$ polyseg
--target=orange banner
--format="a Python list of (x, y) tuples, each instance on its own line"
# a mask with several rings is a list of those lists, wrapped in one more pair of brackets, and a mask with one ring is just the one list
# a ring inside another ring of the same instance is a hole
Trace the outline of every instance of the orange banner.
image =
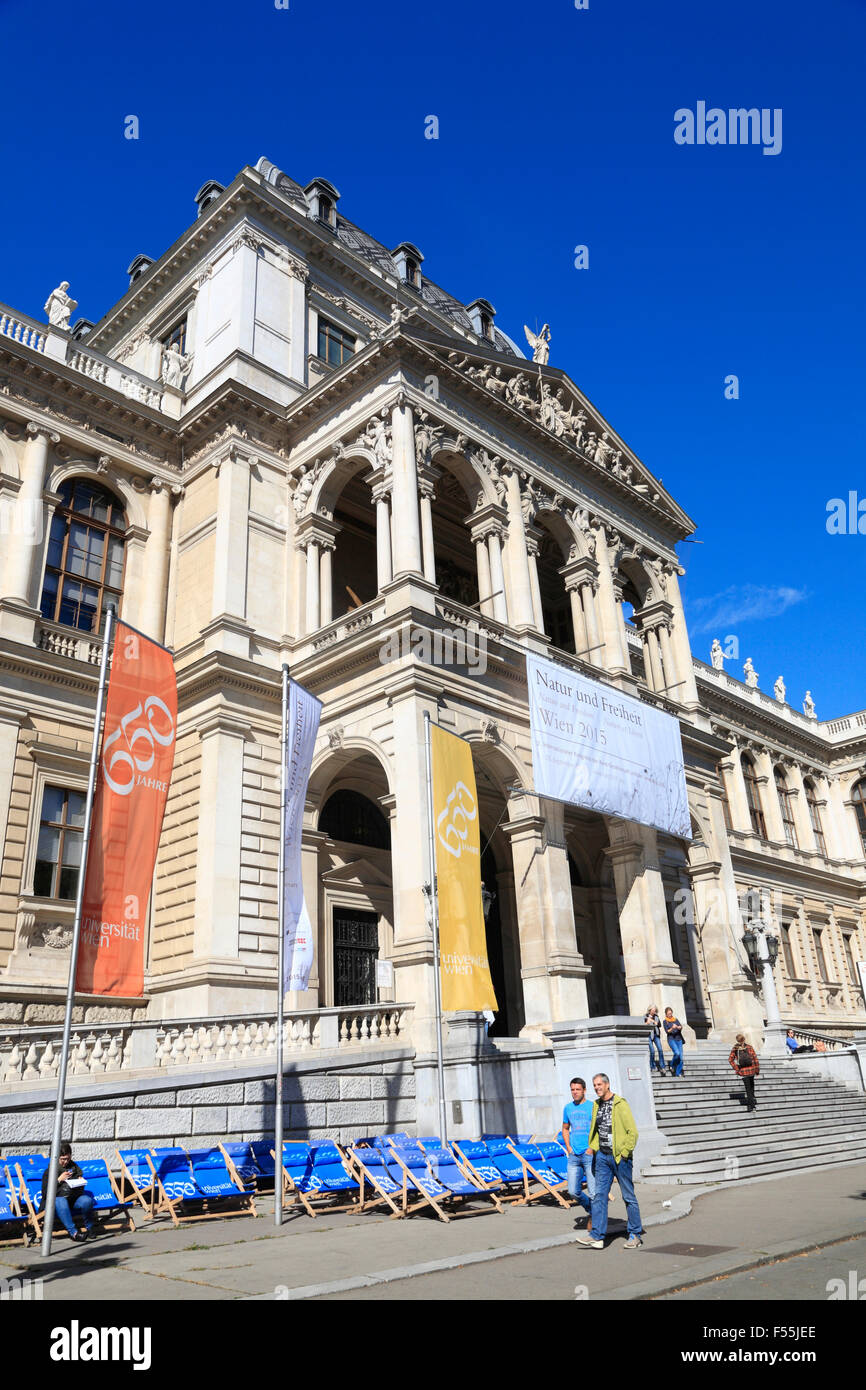
[(100, 995), (134, 997), (143, 995), (145, 931), (147, 909), (174, 756), (177, 719), (176, 683), (172, 655), (122, 622), (117, 622), (87, 860), (76, 983), (77, 992)]

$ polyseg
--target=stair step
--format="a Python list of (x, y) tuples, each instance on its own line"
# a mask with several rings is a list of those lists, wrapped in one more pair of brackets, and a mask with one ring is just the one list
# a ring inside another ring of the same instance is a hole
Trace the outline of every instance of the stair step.
[[(677, 1185), (708, 1184), (732, 1180), (731, 1169), (720, 1166), (714, 1170), (691, 1175), (680, 1171), (674, 1173), (666, 1169), (654, 1169), (653, 1164), (641, 1173), (641, 1181), (654, 1184)], [(826, 1151), (797, 1161), (796, 1166), (798, 1172), (831, 1165), (845, 1165), (866, 1159), (866, 1146), (841, 1153)], [(740, 1179), (763, 1176), (772, 1176), (792, 1171), (791, 1159), (787, 1158), (763, 1162), (740, 1162), (736, 1176)]]

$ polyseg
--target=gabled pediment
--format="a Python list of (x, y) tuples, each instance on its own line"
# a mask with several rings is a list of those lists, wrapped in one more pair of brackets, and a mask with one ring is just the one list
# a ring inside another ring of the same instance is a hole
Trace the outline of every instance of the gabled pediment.
[(437, 355), (470, 384), (505, 409), (516, 413), (578, 455), (593, 471), (599, 470), (623, 489), (662, 511), (687, 534), (695, 529), (691, 519), (568, 376), (558, 368), (454, 343), (439, 336), (410, 329), (406, 335)]
[(379, 887), (391, 889), (391, 878), (367, 858), (361, 858), (344, 865), (327, 870), (321, 874), (321, 881), (332, 886), (350, 884), (363, 887)]

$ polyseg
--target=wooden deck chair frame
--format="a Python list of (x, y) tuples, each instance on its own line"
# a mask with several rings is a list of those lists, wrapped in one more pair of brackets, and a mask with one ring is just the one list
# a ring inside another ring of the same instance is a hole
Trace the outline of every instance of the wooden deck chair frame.
[[(486, 1188), (488, 1184), (481, 1174), (475, 1168), (470, 1158), (464, 1155), (459, 1146), (459, 1141), (452, 1141), (451, 1148), (465, 1174)], [(523, 1177), (523, 1195), (517, 1190), (513, 1190), (512, 1184), (504, 1178), (499, 1179), (505, 1188), (504, 1192), (496, 1194), (498, 1203), (512, 1203), (519, 1204), (523, 1202), (528, 1192), (525, 1171)]]
[[(520, 1199), (518, 1204), (527, 1205), (546, 1196), (552, 1196), (566, 1211), (572, 1204), (574, 1199), (564, 1200), (559, 1189), (567, 1189), (567, 1180), (563, 1179), (554, 1187), (549, 1184), (533, 1165), (532, 1161), (522, 1156), (514, 1145), (509, 1144), (509, 1148), (522, 1164), (524, 1171), (525, 1195)], [(541, 1190), (530, 1192), (530, 1176)]]
[(275, 1175), (278, 1166), (282, 1175), (282, 1189), (281, 1208), (290, 1210), (299, 1201), (309, 1216), (315, 1218), (317, 1214), (310, 1201), (307, 1193), (300, 1189), (285, 1169), (285, 1165), (277, 1160), (275, 1150), (271, 1150), (271, 1155), (274, 1159), (275, 1165)]
[[(502, 1200), (508, 1200), (495, 1191), (495, 1185), (489, 1183), (469, 1167), (455, 1152), (451, 1150), (455, 1165), (465, 1178), (479, 1188), (478, 1196), (486, 1195), (490, 1197), (499, 1212), (503, 1212)], [(454, 1201), (460, 1200), (467, 1202), (471, 1199), (470, 1194), (451, 1194)]]
[[(20, 1164), (15, 1164), (18, 1182), (18, 1189), (17, 1196), (19, 1209), (25, 1216), (26, 1220), (33, 1230), (33, 1237), (36, 1242), (42, 1241), (43, 1214), (38, 1208), (34, 1207)], [(66, 1229), (58, 1221), (55, 1225), (54, 1234), (60, 1233), (67, 1235)]]
[[(240, 1205), (232, 1207), (222, 1206), (193, 1213), (175, 1210), (190, 1201), (209, 1207), (210, 1203), (226, 1203), (234, 1200), (233, 1194), (211, 1198), (185, 1197), (170, 1198), (167, 1193), (161, 1180), (158, 1175), (149, 1151), (146, 1156), (153, 1172), (159, 1195), (155, 1207), (154, 1215), (158, 1216), (168, 1213), (175, 1227), (198, 1221), (251, 1215), (258, 1217), (253, 1194), (238, 1190), (237, 1197)], [(190, 1175), (195, 1182), (195, 1176), (190, 1163)]]
[[(442, 1221), (447, 1223), (452, 1219), (451, 1215), (443, 1211), (439, 1203), (449, 1198), (434, 1198), (414, 1183), (414, 1175), (411, 1169), (404, 1162), (398, 1150), (392, 1147), (392, 1158), (396, 1160), (403, 1172), (402, 1195), (402, 1207), (404, 1215), (414, 1214), (425, 1203), (430, 1205)], [(408, 1203), (410, 1194), (422, 1199), (410, 1207)], [(412, 1178), (412, 1187), (408, 1186)], [(431, 1176), (428, 1168), (427, 1173)]]
[(116, 1154), (121, 1170), (120, 1180), (115, 1181), (113, 1172), (112, 1176), (116, 1189), (123, 1200), (130, 1198), (137, 1200), (140, 1204), (147, 1220), (153, 1220), (157, 1195), (156, 1183), (152, 1180), (150, 1186), (144, 1189), (140, 1189), (135, 1182), (132, 1172), (122, 1156), (120, 1150), (116, 1150)]
[[(9, 1193), (14, 1210), (21, 1225), (21, 1235), (14, 1237), (7, 1237), (0, 1235), (0, 1248), (10, 1247), (21, 1243), (26, 1247), (29, 1242), (29, 1234), (28, 1229), (29, 1217), (22, 1211), (19, 1193), (14, 1183), (13, 1176), (7, 1165), (0, 1164), (0, 1169), (6, 1172), (6, 1189)], [(13, 1224), (4, 1222), (2, 1225)], [(1, 1233), (4, 1226), (0, 1226)]]
[[(343, 1153), (350, 1168), (359, 1183), (359, 1211), (370, 1210), (385, 1203), (391, 1210), (391, 1219), (400, 1219), (406, 1214), (393, 1200), (393, 1195), (385, 1192), (379, 1185), (374, 1175), (367, 1172), (362, 1160), (357, 1157), (354, 1148), (343, 1149), (338, 1145), (338, 1149)], [(365, 1186), (379, 1195), (374, 1198), (365, 1196)]]
[(131, 1208), (125, 1204), (128, 1199), (123, 1196), (116, 1176), (106, 1160), (105, 1165), (112, 1191), (118, 1202), (118, 1208), (102, 1215), (94, 1208), (94, 1220), (103, 1227), (116, 1218), (124, 1223), (122, 1228), (134, 1232), (136, 1228), (132, 1216)]

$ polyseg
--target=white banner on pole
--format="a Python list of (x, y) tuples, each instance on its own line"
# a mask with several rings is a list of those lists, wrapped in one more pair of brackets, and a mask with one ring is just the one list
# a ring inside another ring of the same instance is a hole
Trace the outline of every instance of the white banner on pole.
[(302, 830), (304, 806), (313, 754), (322, 707), (321, 702), (294, 681), (290, 679), (286, 739), (286, 827), (284, 895), (285, 909), (284, 991), (307, 989), (314, 953), (314, 945), (311, 925), (304, 899), (302, 877)]
[(678, 720), (611, 687), (585, 678), (558, 664), (526, 654), (534, 787), (538, 794), (644, 824), (687, 840), (692, 838), (680, 732)]

